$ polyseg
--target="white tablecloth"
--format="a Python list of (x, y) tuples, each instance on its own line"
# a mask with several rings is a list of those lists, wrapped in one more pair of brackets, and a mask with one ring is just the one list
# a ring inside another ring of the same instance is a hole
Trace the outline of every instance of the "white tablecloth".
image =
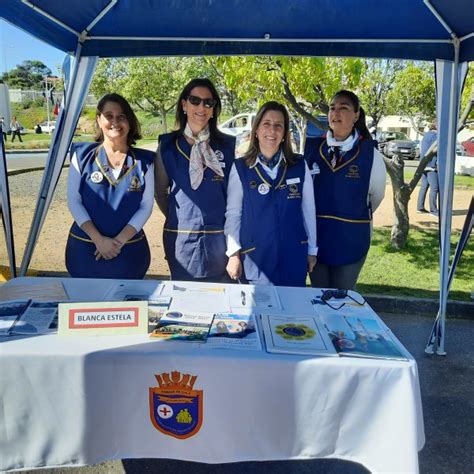
[[(150, 341), (147, 336), (118, 336), (79, 338), (60, 338), (56, 334), (34, 337), (12, 337), (0, 339), (0, 470), (50, 466), (82, 465), (123, 458), (167, 458), (214, 463), (245, 461), (320, 458), (338, 458), (361, 463), (374, 472), (418, 472), (418, 452), (425, 444), (420, 393), (416, 362), (335, 357), (305, 357), (229, 350), (207, 349), (196, 344)], [(203, 422), (198, 434), (186, 439), (176, 439), (159, 432), (150, 421), (149, 388), (157, 386), (155, 374), (174, 371), (196, 375), (195, 389), (203, 390)], [(313, 310), (309, 301), (316, 290), (278, 288), (286, 313), (305, 314)], [(101, 297), (110, 282), (65, 279), (65, 286), (72, 298), (92, 301)], [(19, 278), (7, 284), (32, 284), (41, 279)]]

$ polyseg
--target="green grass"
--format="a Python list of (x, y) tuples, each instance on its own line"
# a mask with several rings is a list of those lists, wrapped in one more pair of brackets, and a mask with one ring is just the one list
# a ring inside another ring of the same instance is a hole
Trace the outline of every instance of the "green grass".
[[(438, 234), (436, 230), (420, 230), (410, 229), (408, 245), (404, 251), (396, 251), (389, 246), (390, 229), (375, 228), (373, 235), (371, 248), (357, 284), (357, 290), (363, 294), (381, 294), (397, 296), (408, 296), (426, 298), (439, 298), (439, 265)], [(457, 300), (470, 300), (470, 295), (474, 288), (474, 264), (474, 239), (468, 242), (460, 261), (450, 290), (450, 299)], [(452, 255), (459, 239), (459, 232), (452, 236)]]
[[(474, 177), (465, 175), (455, 175), (454, 182), (455, 187), (460, 188), (470, 189), (474, 189)], [(405, 168), (404, 173), (405, 181), (408, 182), (414, 176), (415, 168)], [(473, 159), (474, 161), (474, 156)]]

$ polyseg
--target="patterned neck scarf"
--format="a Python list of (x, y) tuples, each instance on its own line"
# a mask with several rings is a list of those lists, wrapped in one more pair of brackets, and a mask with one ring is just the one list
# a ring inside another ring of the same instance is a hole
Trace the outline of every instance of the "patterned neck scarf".
[(220, 176), (224, 176), (223, 172), (218, 159), (209, 144), (210, 134), (209, 127), (206, 127), (197, 134), (195, 137), (188, 123), (186, 125), (183, 135), (195, 141), (191, 149), (189, 171), (190, 181), (192, 189), (195, 190), (199, 187), (203, 179), (204, 173), (204, 167), (206, 166)]
[(359, 134), (355, 128), (353, 133), (343, 141), (339, 141), (333, 137), (332, 131), (330, 130), (327, 132), (326, 139), (329, 149), (329, 155), (331, 159), (331, 166), (334, 168), (338, 166), (343, 162), (345, 153), (351, 150), (357, 142), (359, 138)]
[(277, 166), (281, 158), (281, 150), (278, 150), (276, 154), (269, 160), (265, 158), (263, 154), (259, 153), (258, 156), (259, 160), (267, 166), (268, 168), (273, 169)]

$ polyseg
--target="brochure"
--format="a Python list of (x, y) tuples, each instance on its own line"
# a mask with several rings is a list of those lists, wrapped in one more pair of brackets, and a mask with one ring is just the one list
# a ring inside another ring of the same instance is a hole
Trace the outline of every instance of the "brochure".
[(152, 332), (156, 327), (160, 320), (167, 311), (171, 302), (172, 297), (162, 296), (163, 297), (158, 297), (148, 302), (148, 333)]
[(335, 355), (337, 354), (329, 338), (324, 329), (321, 330), (315, 317), (311, 316), (297, 317), (263, 314), (261, 317), (263, 330), (267, 352), (272, 353), (294, 354), (305, 355)]
[(166, 311), (154, 308), (151, 314), (149, 310), (149, 318), (154, 317), (157, 323), (154, 330), (150, 334), (151, 338), (163, 340), (181, 340), (195, 342), (205, 342), (208, 336), (212, 323), (214, 317), (214, 313), (194, 312)]
[(356, 357), (408, 360), (400, 348), (398, 344), (391, 336), (389, 331), (384, 327), (374, 317), (353, 316), (345, 315), (342, 310), (339, 314), (323, 315), (322, 319), (325, 327), (337, 352), (341, 355)]
[(17, 321), (27, 308), (31, 301), (32, 300), (14, 300), (10, 301), (0, 302), (0, 336), (7, 336), (10, 332), (16, 321)]
[(253, 314), (247, 315), (232, 313), (216, 313), (207, 341), (206, 347), (217, 348), (229, 348), (239, 350), (261, 350), (262, 348), (258, 329), (256, 326), (255, 317)]
[(11, 334), (20, 335), (26, 335), (43, 334), (56, 331), (58, 323), (58, 302), (41, 302), (33, 301), (16, 322), (10, 332)]

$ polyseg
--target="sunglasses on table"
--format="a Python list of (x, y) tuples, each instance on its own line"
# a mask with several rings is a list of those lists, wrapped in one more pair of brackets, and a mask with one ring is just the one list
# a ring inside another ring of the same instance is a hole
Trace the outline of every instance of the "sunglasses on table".
[(199, 106), (202, 102), (204, 105), (204, 107), (208, 108), (212, 108), (216, 105), (217, 101), (215, 99), (211, 98), (202, 99), (202, 98), (193, 95), (189, 95), (187, 99), (191, 104), (195, 106)]

